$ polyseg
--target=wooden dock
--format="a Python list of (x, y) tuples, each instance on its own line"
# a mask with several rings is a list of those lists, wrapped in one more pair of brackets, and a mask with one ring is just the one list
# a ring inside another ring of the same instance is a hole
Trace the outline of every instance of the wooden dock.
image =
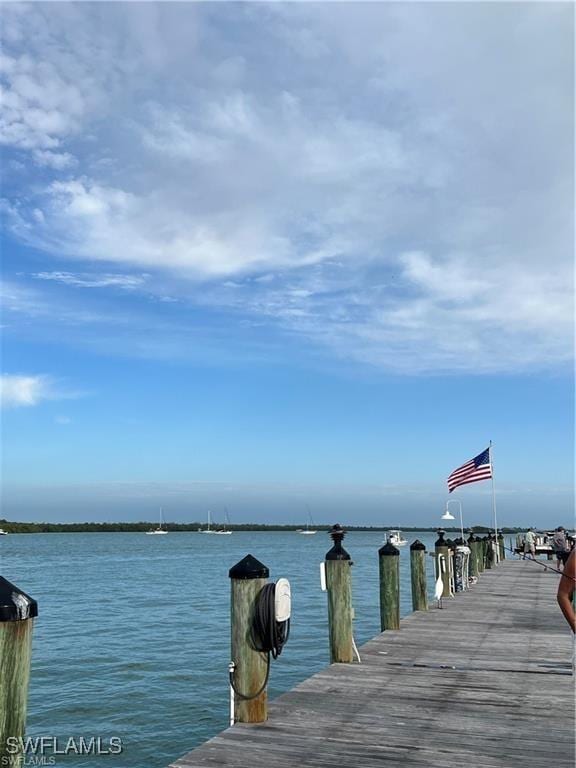
[(173, 768), (295, 768), (302, 765), (323, 768), (371, 768), (382, 765), (436, 768), (544, 768), (572, 768), (574, 764), (574, 678), (571, 673), (572, 637), (555, 601), (559, 576), (528, 561), (507, 560), (492, 570), (484, 572), (472, 590), (443, 601), (444, 609), (412, 614), (402, 620), (400, 630), (384, 632), (360, 648), (362, 664), (333, 664), (270, 703), (268, 722), (256, 725), (236, 724), (172, 764)]

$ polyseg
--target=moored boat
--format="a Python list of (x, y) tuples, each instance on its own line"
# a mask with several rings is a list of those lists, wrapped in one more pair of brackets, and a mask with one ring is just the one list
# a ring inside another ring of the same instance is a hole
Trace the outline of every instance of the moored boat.
[(408, 543), (406, 539), (404, 539), (401, 531), (397, 529), (394, 529), (387, 532), (387, 542), (389, 542), (396, 547), (400, 547), (404, 546)]
[(169, 532), (164, 528), (162, 527), (163, 523), (162, 518), (162, 508), (160, 508), (159, 515), (159, 523), (158, 528), (146, 531), (146, 535), (165, 535)]

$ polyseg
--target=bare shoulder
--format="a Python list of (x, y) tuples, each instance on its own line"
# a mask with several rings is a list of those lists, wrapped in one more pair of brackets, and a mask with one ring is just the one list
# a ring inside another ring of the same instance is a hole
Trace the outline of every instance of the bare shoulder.
[(573, 578), (576, 578), (576, 548), (574, 548), (571, 553), (565, 565), (564, 570), (564, 574)]

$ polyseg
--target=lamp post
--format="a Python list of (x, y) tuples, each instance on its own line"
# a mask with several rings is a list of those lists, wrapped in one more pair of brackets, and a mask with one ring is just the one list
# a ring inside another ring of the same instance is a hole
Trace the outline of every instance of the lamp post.
[(460, 526), (461, 530), (461, 538), (463, 542), (464, 540), (463, 518), (462, 515), (462, 502), (458, 499), (451, 499), (446, 502), (446, 509), (444, 515), (440, 518), (443, 520), (455, 520), (455, 517), (451, 513), (449, 509), (450, 503), (457, 503), (459, 506)]

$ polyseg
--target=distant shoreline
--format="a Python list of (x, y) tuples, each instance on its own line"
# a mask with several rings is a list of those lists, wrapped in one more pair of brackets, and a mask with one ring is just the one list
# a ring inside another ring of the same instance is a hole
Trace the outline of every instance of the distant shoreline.
[[(157, 527), (157, 523), (144, 521), (132, 523), (123, 522), (113, 523), (109, 522), (99, 523), (92, 522), (80, 523), (49, 523), (45, 522), (33, 523), (16, 522), (0, 519), (0, 528), (9, 533), (91, 533), (114, 532), (144, 532)], [(305, 527), (305, 524), (296, 525), (266, 524), (247, 523), (226, 525), (229, 530), (240, 532), (246, 531), (255, 532), (293, 532)], [(442, 526), (427, 527), (415, 526), (399, 526), (395, 524), (377, 526), (368, 526), (348, 525), (344, 527), (348, 531), (381, 532), (395, 529), (400, 527), (403, 532), (437, 532)], [(164, 527), (171, 532), (197, 532), (205, 527), (205, 523), (195, 522), (189, 523), (166, 523)], [(471, 530), (475, 533), (488, 533), (491, 529), (485, 526), (473, 526), (465, 530)], [(513, 534), (524, 531), (524, 528), (504, 528), (500, 530), (505, 534)], [(328, 533), (332, 526), (318, 525), (314, 528), (320, 532)], [(460, 527), (443, 527), (446, 532), (460, 532)]]

